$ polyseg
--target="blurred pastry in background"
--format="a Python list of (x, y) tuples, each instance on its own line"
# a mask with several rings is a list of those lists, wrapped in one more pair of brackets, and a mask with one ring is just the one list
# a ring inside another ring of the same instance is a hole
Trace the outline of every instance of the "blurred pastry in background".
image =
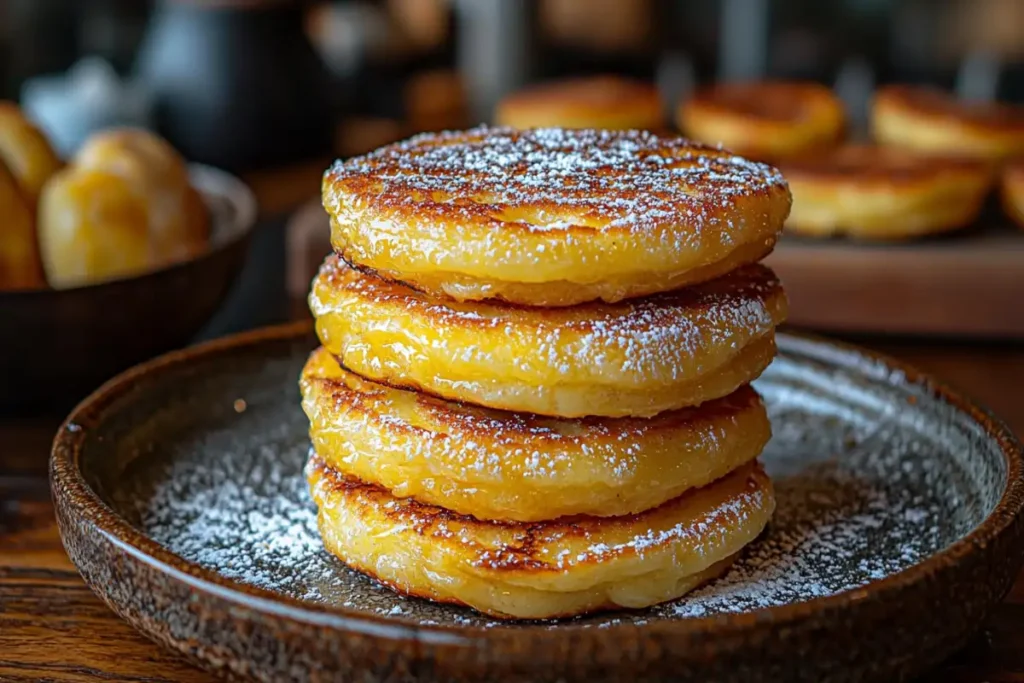
[(185, 161), (166, 142), (153, 134), (142, 130), (124, 129), (99, 133), (88, 140), (69, 166), (53, 177), (45, 186), (40, 201), (38, 230), (41, 254), (48, 282), (55, 288), (75, 287), (152, 270), (194, 257), (206, 250), (209, 228), (208, 217), (201, 197), (190, 184)]
[(467, 96), (461, 76), (457, 72), (449, 70), (430, 70), (411, 76), (405, 86), (403, 96), (406, 112), (406, 121), (408, 129), (414, 132), (432, 132), (450, 129), (462, 129), (469, 125), (469, 109)]
[(874, 240), (902, 240), (959, 229), (971, 223), (980, 212), (990, 185), (990, 173), (986, 163), (961, 158), (924, 156), (903, 150), (864, 145), (850, 145), (823, 155), (792, 160), (783, 164), (781, 169), (793, 195), (793, 206), (785, 228), (790, 232), (819, 237), (841, 235)]
[(18, 106), (9, 102), (0, 102), (0, 158), (16, 181), (19, 189), (25, 199), (26, 204), (34, 216), (38, 198), (44, 184), (61, 166), (61, 161), (40, 129), (26, 118)]
[(125, 128), (101, 132), (89, 138), (73, 159), (73, 164), (80, 168), (106, 171), (121, 178), (146, 200), (148, 207), (149, 232), (155, 252), (154, 257), (165, 263), (182, 260), (198, 255), (205, 249), (209, 231), (208, 218), (200, 195), (190, 184), (186, 162), (180, 154), (164, 139), (146, 130)]
[(1003, 173), (1001, 187), (1001, 198), (1004, 209), (1008, 216), (1016, 222), (1019, 227), (1024, 228), (1024, 159), (1020, 159), (1007, 165)]
[(33, 215), (29, 205), (14, 176), (4, 163), (0, 162), (0, 213), (3, 217), (0, 227), (0, 291), (9, 290), (35, 289), (45, 287), (37, 245)]
[(717, 85), (699, 90), (678, 108), (677, 124), (687, 137), (709, 144), (719, 144), (738, 154), (759, 160), (772, 162), (826, 150), (840, 143), (845, 136), (846, 116), (842, 103), (827, 87), (807, 82), (776, 82), (766, 81)]
[(1024, 155), (1024, 107), (995, 103), (961, 102), (952, 95), (936, 89), (912, 86), (894, 85), (880, 88), (872, 102), (871, 123), (873, 138), (882, 145), (900, 147), (923, 153), (979, 159), (998, 163), (1013, 157)]
[(55, 289), (65, 289), (137, 274), (155, 267), (148, 228), (149, 211), (144, 197), (135, 192), (123, 178), (108, 171), (69, 167), (53, 178), (44, 189), (40, 203), (39, 230), (40, 247), (48, 281)]
[(499, 102), (495, 115), (495, 124), (521, 129), (551, 127), (608, 129), (617, 130), (639, 129), (658, 132), (665, 129), (664, 107), (656, 86), (649, 83), (608, 75), (547, 82), (532, 86), (508, 95)]

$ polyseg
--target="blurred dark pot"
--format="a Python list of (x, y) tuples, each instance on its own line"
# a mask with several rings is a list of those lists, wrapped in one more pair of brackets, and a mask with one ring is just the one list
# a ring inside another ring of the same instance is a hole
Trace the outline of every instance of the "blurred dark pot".
[(329, 155), (332, 147), (333, 117), (328, 73), (305, 34), (303, 3), (291, 0), (164, 0), (156, 10), (136, 63), (136, 75), (154, 91), (158, 129), (189, 159), (236, 171), (291, 163)]

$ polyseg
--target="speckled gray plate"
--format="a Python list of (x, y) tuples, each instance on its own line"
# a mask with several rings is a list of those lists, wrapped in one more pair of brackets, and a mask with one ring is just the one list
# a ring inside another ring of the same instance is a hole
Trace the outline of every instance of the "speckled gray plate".
[(724, 578), (678, 601), (641, 612), (603, 615), (555, 623), (498, 623), (463, 609), (403, 598), (350, 571), (322, 550), (301, 470), (309, 447), (295, 379), (313, 342), (306, 327), (262, 331), (166, 356), (116, 378), (76, 409), (56, 439), (52, 463), (53, 488), (64, 545), (89, 584), (112, 608), (150, 637), (219, 672), (268, 680), (621, 680), (873, 680), (908, 677), (944, 657), (965, 639), (1006, 591), (1022, 562), (1024, 486), (1020, 446), (1001, 424), (973, 405), (919, 374), (861, 351), (791, 336), (780, 337), (781, 355), (757, 385), (770, 406), (775, 435), (762, 459), (776, 481), (779, 510), (767, 531)]

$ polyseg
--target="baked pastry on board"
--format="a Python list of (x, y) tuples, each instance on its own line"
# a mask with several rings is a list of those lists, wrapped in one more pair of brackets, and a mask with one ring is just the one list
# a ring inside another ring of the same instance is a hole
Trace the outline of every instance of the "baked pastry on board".
[(507, 95), (497, 105), (495, 119), (497, 125), (522, 129), (556, 127), (571, 129), (588, 128), (619, 130), (638, 129), (659, 132), (666, 127), (664, 107), (660, 94), (654, 84), (613, 76), (596, 76), (547, 82), (531, 86)]
[(843, 105), (830, 89), (819, 84), (806, 82), (762, 81), (758, 82), (719, 84), (700, 90), (678, 106), (677, 119), (680, 129), (690, 138), (709, 144), (719, 144), (736, 153), (752, 158), (776, 163), (788, 158), (826, 150), (840, 143), (845, 136), (846, 118)]
[(850, 145), (826, 154), (785, 162), (782, 167), (794, 197), (793, 208), (787, 223), (787, 231), (812, 236), (844, 235), (869, 240), (903, 240), (960, 229), (973, 222), (981, 210), (990, 185), (990, 171), (985, 163), (962, 158), (926, 156), (905, 150), (867, 145)]
[(872, 135), (881, 145), (901, 147), (923, 153), (983, 160), (996, 164), (1011, 158), (1024, 155), (1024, 107), (998, 103), (978, 103), (962, 101), (938, 89), (904, 85), (891, 85), (879, 89), (873, 101), (871, 114)]

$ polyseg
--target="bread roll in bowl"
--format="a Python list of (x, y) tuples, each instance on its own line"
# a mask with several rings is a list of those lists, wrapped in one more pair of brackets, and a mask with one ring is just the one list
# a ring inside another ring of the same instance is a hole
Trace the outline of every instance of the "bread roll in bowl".
[(141, 130), (123, 129), (99, 133), (88, 140), (70, 165), (47, 183), (40, 198), (38, 227), (40, 247), (48, 281), (55, 288), (75, 287), (137, 274), (193, 258), (207, 249), (209, 221), (201, 196), (190, 184), (186, 163), (171, 146), (154, 134)]
[(4, 163), (0, 162), (0, 213), (3, 217), (0, 227), (0, 290), (15, 290), (40, 288), (45, 286), (40, 265), (32, 212), (14, 177)]
[(61, 166), (61, 161), (42, 132), (26, 118), (17, 105), (7, 102), (0, 102), (0, 158), (15, 179), (29, 209), (34, 213), (37, 200), (44, 184)]

